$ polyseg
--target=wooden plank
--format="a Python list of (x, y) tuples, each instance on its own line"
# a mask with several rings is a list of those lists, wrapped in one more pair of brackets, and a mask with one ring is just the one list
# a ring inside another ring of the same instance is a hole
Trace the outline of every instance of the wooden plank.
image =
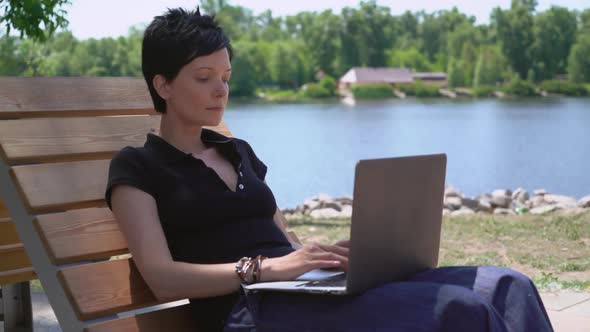
[(62, 269), (58, 273), (58, 277), (77, 315), (80, 320), (87, 320), (158, 304), (157, 300), (141, 276), (131, 259), (123, 259), (82, 265)]
[(0, 77), (0, 119), (63, 116), (90, 116), (136, 114), (156, 114), (145, 82), (142, 78), (117, 77)]
[(194, 332), (205, 331), (198, 328), (189, 305), (183, 305), (174, 307), (137, 315), (113, 320), (92, 325), (84, 329), (84, 332), (150, 332), (173, 331), (190, 331)]
[(18, 243), (19, 244), (12, 244), (8, 245), (0, 246), (0, 271), (4, 271), (15, 270), (30, 267), (31, 263), (27, 254), (22, 244)]
[(34, 221), (37, 231), (44, 243), (51, 260), (56, 265), (103, 258), (127, 253), (127, 243), (111, 211), (107, 208), (94, 208), (90, 209), (74, 210), (61, 213), (38, 215)]
[(8, 218), (9, 216), (9, 212), (6, 206), (0, 197), (0, 219)]
[(10, 174), (15, 182), (25, 204), (30, 213), (45, 213), (76, 209), (106, 206), (103, 198), (107, 179), (110, 160), (91, 160), (83, 161), (15, 166), (10, 169)]
[(17, 244), (21, 242), (17, 233), (14, 223), (9, 219), (0, 219), (0, 247), (7, 245)]
[(7, 271), (0, 271), (0, 285), (11, 284), (37, 279), (37, 276), (32, 267), (29, 267), (20, 269)]
[[(23, 163), (58, 162), (94, 159), (109, 159), (117, 151), (127, 146), (143, 146), (146, 140), (146, 133), (159, 133), (160, 115), (152, 116), (110, 116), (75, 118), (53, 118), (0, 121), (0, 144), (1, 154), (8, 164)], [(225, 124), (221, 123), (218, 127), (205, 127), (228, 135), (229, 133)]]
[(75, 162), (18, 166), (10, 168), (10, 174), (15, 182), (27, 209), (32, 213), (38, 213), (62, 211), (66, 210), (106, 206), (103, 197), (107, 179), (109, 160), (98, 160), (94, 161), (83, 161)]

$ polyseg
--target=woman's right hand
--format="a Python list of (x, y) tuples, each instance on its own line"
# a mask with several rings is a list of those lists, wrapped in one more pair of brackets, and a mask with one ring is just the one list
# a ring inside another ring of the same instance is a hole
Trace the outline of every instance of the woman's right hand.
[(261, 277), (263, 282), (272, 281), (293, 280), (299, 276), (314, 269), (323, 268), (338, 268), (346, 271), (348, 267), (348, 248), (340, 245), (325, 245), (313, 244), (311, 245), (306, 245), (299, 249), (285, 256), (266, 259), (262, 265)]

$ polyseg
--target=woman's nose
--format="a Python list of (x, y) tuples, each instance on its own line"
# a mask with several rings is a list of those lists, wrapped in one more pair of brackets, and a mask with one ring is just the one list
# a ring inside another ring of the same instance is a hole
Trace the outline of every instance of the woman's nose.
[(221, 82), (217, 84), (214, 90), (214, 96), (218, 98), (225, 97), (228, 93), (228, 86), (225, 82)]

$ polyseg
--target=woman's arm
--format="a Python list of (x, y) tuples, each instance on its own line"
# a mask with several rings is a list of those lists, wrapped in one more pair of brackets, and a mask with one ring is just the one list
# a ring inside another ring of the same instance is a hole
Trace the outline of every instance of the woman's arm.
[(286, 220), (279, 208), (278, 207), (274, 215), (273, 219), (275, 223), (284, 234), (291, 244), (294, 249), (298, 249), (302, 247), (302, 244), (297, 240), (292, 238), (286, 228), (287, 221)]
[(235, 271), (235, 263), (225, 264), (194, 264), (173, 261), (159, 219), (155, 200), (152, 196), (136, 188), (125, 185), (117, 185), (112, 192), (111, 201), (113, 212), (127, 241), (129, 250), (138, 269), (157, 299), (161, 301), (169, 301), (187, 298), (197, 298), (217, 296), (231, 293), (238, 290), (241, 282)]

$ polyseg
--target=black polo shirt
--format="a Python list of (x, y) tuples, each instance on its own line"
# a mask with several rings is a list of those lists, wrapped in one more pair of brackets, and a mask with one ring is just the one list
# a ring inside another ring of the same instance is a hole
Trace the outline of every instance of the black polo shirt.
[[(277, 207), (274, 196), (269, 187), (263, 182), (267, 169), (266, 165), (258, 159), (251, 147), (246, 141), (236, 138), (229, 138), (212, 130), (202, 129), (201, 140), (209, 147), (213, 147), (232, 164), (238, 176), (237, 187), (232, 191), (212, 168), (208, 167), (203, 161), (177, 149), (159, 136), (148, 134), (144, 147), (125, 147), (111, 160), (105, 198), (110, 208), (111, 189), (118, 184), (133, 186), (153, 196), (156, 202), (160, 220), (173, 260), (191, 263), (220, 263), (237, 262), (242, 256), (255, 256), (259, 254), (269, 257), (283, 256), (294, 250), (287, 239), (272, 220)], [(230, 296), (198, 302), (206, 305), (197, 305), (210, 311), (211, 316), (227, 314), (235, 297)]]

